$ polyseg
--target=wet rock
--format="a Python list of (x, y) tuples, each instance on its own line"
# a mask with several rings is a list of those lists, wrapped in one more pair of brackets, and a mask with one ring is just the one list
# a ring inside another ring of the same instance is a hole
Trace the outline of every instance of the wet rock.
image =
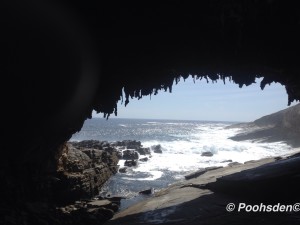
[(122, 146), (127, 148), (128, 149), (132, 149), (136, 150), (142, 147), (141, 143), (140, 141), (132, 140), (122, 140), (124, 141), (119, 141), (115, 142), (115, 145), (118, 146)]
[(122, 159), (123, 158), (123, 154), (121, 150), (118, 149), (117, 151), (117, 155), (118, 159)]
[(209, 151), (205, 151), (207, 152), (204, 152), (200, 155), (203, 156), (208, 157), (212, 157), (213, 155), (213, 153)]
[(111, 146), (106, 146), (102, 148), (104, 149), (103, 150), (111, 154), (115, 152), (116, 150), (117, 149)]
[(187, 180), (198, 177), (203, 174), (207, 171), (205, 168), (202, 168), (197, 171), (192, 173), (185, 176), (186, 181)]
[(127, 171), (127, 167), (123, 167), (119, 169), (119, 173), (126, 173)]
[(244, 162), (244, 164), (254, 163), (258, 161), (256, 160), (251, 160)]
[(124, 166), (133, 167), (133, 166), (137, 166), (138, 163), (137, 160), (126, 160), (124, 164)]
[(151, 149), (152, 149), (154, 153), (162, 153), (162, 148), (160, 144), (152, 146), (151, 145)]
[(152, 194), (153, 190), (152, 188), (148, 189), (147, 189), (139, 192), (139, 194), (149, 195)]
[(146, 157), (142, 158), (138, 160), (144, 162), (148, 161), (148, 158)]
[(150, 148), (138, 148), (137, 151), (140, 155), (148, 155), (146, 154), (150, 155), (151, 153)]
[(235, 162), (231, 162), (233, 163), (229, 163), (228, 166), (232, 167), (233, 166), (241, 165), (243, 163)]
[[(295, 153), (297, 154), (293, 154), (287, 157), (288, 159), (300, 157), (300, 153)], [(278, 158), (283, 158), (279, 156), (280, 157), (275, 157)]]
[(138, 151), (137, 153), (136, 151), (132, 149), (127, 149), (129, 150), (124, 150), (123, 153), (123, 159), (127, 160), (131, 160), (138, 159), (139, 157)]
[(223, 160), (225, 161), (221, 161), (221, 163), (230, 163), (234, 161), (231, 160)]
[(210, 167), (205, 167), (206, 171), (209, 171), (219, 169), (224, 167), (222, 166), (212, 166)]
[(222, 166), (218, 167), (217, 166), (214, 166), (210, 167), (202, 168), (197, 171), (192, 173), (185, 176), (186, 181), (187, 180), (198, 177), (200, 176), (208, 171), (215, 170), (221, 168), (222, 168)]

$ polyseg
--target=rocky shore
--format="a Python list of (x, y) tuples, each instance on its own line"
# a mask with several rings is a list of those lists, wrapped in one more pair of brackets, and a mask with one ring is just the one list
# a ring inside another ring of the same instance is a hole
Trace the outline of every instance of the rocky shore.
[(118, 152), (106, 142), (92, 141), (82, 141), (84, 142), (72, 143), (67, 143), (63, 149), (61, 155), (58, 159), (57, 172), (54, 177), (57, 181), (54, 186), (55, 192), (56, 202), (65, 203), (73, 202), (77, 200), (91, 198), (98, 194), (103, 184), (114, 174), (118, 171)]
[[(56, 177), (57, 181), (53, 187), (55, 194), (56, 202), (60, 206), (55, 209), (57, 216), (63, 220), (62, 224), (67, 224), (66, 221), (75, 224), (101, 224), (113, 217), (114, 213), (118, 212), (120, 205), (120, 201), (125, 197), (119, 196), (101, 196), (100, 192), (103, 185), (111, 176), (118, 172), (126, 173), (127, 167), (137, 166), (139, 160), (146, 161), (151, 155), (151, 150), (142, 146), (141, 142), (133, 140), (128, 140), (113, 142), (89, 140), (78, 142), (70, 142), (66, 143), (58, 160)], [(119, 159), (126, 160), (123, 167), (119, 168), (118, 163)], [(155, 150), (161, 150), (159, 145), (154, 146)]]
[(264, 116), (252, 122), (235, 124), (227, 127), (227, 129), (238, 128), (242, 131), (240, 133), (230, 138), (235, 141), (241, 141), (250, 140), (258, 142), (276, 142), (278, 141), (285, 142), (295, 148), (300, 147), (300, 104), (296, 105), (269, 115)]
[[(248, 140), (256, 142), (285, 142), (294, 148), (289, 155), (248, 161), (244, 163), (240, 163), (229, 160), (223, 161), (229, 164), (225, 167), (212, 167), (202, 168), (197, 171), (185, 176), (185, 180), (174, 184), (154, 194), (154, 196), (138, 203), (116, 214), (107, 224), (110, 225), (121, 224), (125, 225), (146, 224), (187, 224), (191, 225), (202, 224), (250, 224), (279, 224), (289, 224), (296, 225), (300, 224), (300, 214), (299, 210), (300, 198), (300, 194), (298, 188), (300, 181), (300, 150), (299, 145), (300, 132), (299, 127), (300, 103), (284, 110), (265, 116), (250, 123), (235, 124), (226, 128), (240, 128), (240, 133), (230, 139), (237, 141), (241, 141)], [(298, 209), (297, 207), (291, 211), (255, 212), (232, 210), (226, 208), (229, 203), (233, 203), (237, 208), (240, 203), (252, 206), (259, 205), (288, 205), (292, 207), (298, 204)], [(213, 153), (209, 151), (201, 153), (201, 157), (212, 157)]]
[[(209, 168), (199, 171), (199, 173), (187, 177), (185, 181), (173, 184), (169, 187), (158, 192), (153, 197), (138, 203), (116, 214), (111, 221), (107, 223), (108, 225), (123, 224), (127, 225), (142, 224), (225, 224), (296, 224), (300, 224), (300, 216), (299, 211), (287, 212), (253, 212), (237, 211), (228, 212), (226, 209), (227, 204), (232, 203), (238, 205), (239, 203), (256, 204), (294, 204), (300, 202), (300, 195), (296, 183), (300, 182), (299, 178), (300, 164), (300, 158), (299, 153), (293, 155), (280, 157), (268, 158), (255, 161), (250, 161), (243, 164), (234, 164), (221, 168)], [(294, 153), (300, 151), (300, 149), (295, 149)]]
[[(118, 211), (122, 197), (116, 196), (110, 196), (100, 197), (99, 193), (104, 183), (112, 176), (118, 172), (119, 168), (118, 163), (120, 159), (125, 159), (129, 162), (137, 162), (141, 154), (145, 157), (141, 160), (147, 159), (146, 155), (151, 155), (149, 148), (143, 148), (140, 142), (134, 141), (123, 141), (111, 143), (104, 141), (89, 140), (78, 142), (67, 142), (61, 148), (54, 161), (49, 162), (49, 167), (54, 168), (52, 172), (44, 175), (41, 179), (38, 180), (39, 187), (36, 187), (38, 196), (44, 196), (38, 202), (34, 199), (24, 202), (16, 202), (12, 205), (5, 205), (0, 203), (0, 215), (4, 215), (0, 219), (0, 224), (55, 224), (59, 225), (70, 224), (101, 224), (113, 217), (114, 213)], [(131, 165), (127, 164), (124, 168)]]
[[(41, 184), (43, 191), (48, 193), (48, 201), (36, 201), (18, 202), (14, 205), (0, 205), (1, 213), (5, 216), (0, 219), (0, 224), (53, 224), (57, 225), (74, 224), (107, 224), (111, 225), (118, 224), (222, 224), (234, 223), (253, 224), (252, 216), (257, 214), (227, 212), (225, 207), (229, 202), (266, 203), (293, 203), (300, 202), (300, 196), (294, 182), (299, 182), (300, 160), (300, 155), (269, 158), (256, 161), (248, 161), (243, 164), (227, 160), (228, 167), (212, 167), (202, 168), (195, 172), (185, 175), (185, 180), (171, 185), (167, 188), (157, 192), (152, 189), (142, 190), (137, 194), (152, 196), (125, 209), (120, 212), (121, 200), (126, 197), (119, 196), (101, 195), (101, 188), (110, 177), (117, 173), (126, 173), (129, 168), (138, 166), (141, 161), (145, 162), (152, 157), (151, 153), (164, 154), (163, 149), (159, 144), (145, 149), (139, 141), (128, 140), (113, 142), (90, 140), (78, 142), (68, 142), (63, 145), (56, 159), (56, 169), (54, 173), (47, 175)], [(278, 224), (287, 222), (291, 224), (298, 224), (300, 220), (299, 213), (284, 214), (272, 213), (272, 217), (265, 214), (259, 214), (258, 221), (265, 221), (257, 224)], [(212, 157), (212, 152), (203, 152), (202, 157)], [(121, 159), (125, 161), (120, 167), (118, 163)], [(300, 149), (295, 149), (297, 153)]]

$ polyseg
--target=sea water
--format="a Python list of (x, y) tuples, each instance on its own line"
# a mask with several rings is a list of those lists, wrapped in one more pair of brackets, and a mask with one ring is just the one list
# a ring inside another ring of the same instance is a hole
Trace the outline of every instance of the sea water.
[[(107, 182), (102, 189), (102, 194), (123, 196), (129, 199), (122, 202), (122, 208), (126, 208), (133, 203), (145, 197), (137, 193), (140, 191), (151, 188), (156, 191), (166, 187), (171, 184), (184, 178), (184, 176), (201, 168), (213, 166), (226, 166), (229, 161), (243, 163), (246, 161), (288, 154), (292, 151), (292, 147), (282, 142), (264, 143), (260, 143), (252, 141), (234, 141), (228, 138), (242, 132), (241, 128), (237, 128), (225, 129), (230, 125), (234, 124), (234, 122), (198, 121), (169, 120), (137, 119), (112, 119), (94, 118), (86, 121), (81, 131), (72, 136), (71, 141), (92, 140), (108, 141), (110, 142), (126, 140), (134, 140), (141, 141), (143, 147), (149, 147), (159, 144), (162, 146), (162, 154), (151, 152), (151, 158), (146, 162), (139, 162), (138, 166), (129, 168), (126, 173), (118, 173)], [(209, 157), (201, 156), (202, 152), (213, 152), (213, 156)], [(125, 160), (119, 160), (119, 166), (123, 168)]]

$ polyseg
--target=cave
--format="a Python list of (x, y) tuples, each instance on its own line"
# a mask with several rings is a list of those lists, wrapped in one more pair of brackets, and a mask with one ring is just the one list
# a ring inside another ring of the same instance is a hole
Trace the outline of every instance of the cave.
[(107, 118), (112, 114), (117, 115), (117, 102), (122, 99), (127, 106), (131, 98), (142, 98), (148, 95), (155, 95), (161, 90), (170, 91), (180, 78), (186, 78), (191, 75), (195, 79), (205, 79), (212, 81), (229, 79), (241, 87), (251, 85), (258, 78), (262, 78), (261, 89), (275, 81), (285, 86), (288, 95), (287, 104), (300, 100), (299, 58), (300, 44), (300, 9), (298, 3), (279, 0), (244, 1), (220, 0), (195, 2), (189, 1), (140, 2), (46, 1), (1, 1), (1, 38), (2, 116), (3, 141), (1, 163), (1, 215), (10, 215), (3, 221), (9, 224), (17, 224), (22, 216), (18, 215), (25, 203), (33, 201), (53, 202), (53, 191), (48, 189), (44, 177), (55, 172), (57, 168), (57, 160), (63, 152), (63, 147), (73, 134), (80, 130), (85, 120), (91, 118), (93, 110)]

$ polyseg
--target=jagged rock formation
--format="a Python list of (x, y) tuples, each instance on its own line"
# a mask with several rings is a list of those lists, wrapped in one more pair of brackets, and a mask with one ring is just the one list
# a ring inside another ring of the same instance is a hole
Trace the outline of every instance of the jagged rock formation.
[(131, 97), (140, 98), (146, 95), (157, 94), (159, 90), (172, 90), (173, 83), (177, 83), (180, 77), (186, 78), (191, 74), (194, 78), (205, 79), (214, 81), (228, 77), (241, 87), (253, 83), (257, 77), (264, 77), (261, 87), (274, 82), (278, 82), (285, 86), (288, 94), (288, 103), (300, 99), (300, 83), (298, 77), (299, 65), (297, 56), (300, 51), (299, 7), (297, 2), (278, 0), (245, 1), (217, 0), (208, 0), (195, 2), (179, 1), (164, 1), (159, 3), (129, 2), (125, 1), (121, 3), (96, 1), (41, 1), (37, 0), (25, 1), (12, 0), (1, 2), (0, 12), (1, 30), (1, 55), (0, 66), (1, 82), (5, 88), (1, 88), (2, 130), (5, 134), (0, 165), (1, 192), (4, 197), (3, 202), (10, 202), (16, 199), (41, 199), (37, 191), (40, 181), (45, 175), (55, 172), (55, 163), (62, 153), (62, 144), (68, 140), (72, 134), (80, 130), (85, 120), (91, 117), (92, 109), (102, 113), (106, 116), (117, 112), (116, 104), (118, 100), (125, 98), (125, 106)]
[[(99, 192), (104, 183), (114, 174), (118, 171), (118, 162), (117, 151), (115, 150), (108, 151), (103, 149), (99, 141), (97, 145), (94, 141), (83, 141), (85, 142), (73, 143), (75, 144), (69, 143), (64, 146), (61, 156), (58, 160), (56, 177), (58, 180), (53, 187), (55, 191), (54, 198), (59, 202), (67, 203), (82, 199), (89, 199), (99, 194)], [(97, 148), (86, 148), (87, 145), (95, 147), (100, 146)], [(93, 142), (90, 145), (89, 142)]]
[[(118, 163), (117, 150), (115, 149), (106, 142), (94, 141), (89, 141), (64, 143), (59, 150), (58, 157), (48, 167), (52, 167), (53, 171), (44, 175), (43, 177), (34, 177), (30, 181), (30, 191), (36, 193), (30, 198), (21, 196), (12, 203), (2, 201), (0, 204), (1, 214), (0, 224), (98, 224), (102, 224), (113, 216), (114, 212), (118, 211), (120, 201), (98, 200), (91, 201), (92, 197), (98, 195), (103, 184), (114, 174), (118, 171)], [(1, 196), (4, 198), (14, 198), (13, 194), (12, 196)], [(20, 193), (14, 189), (11, 194)]]
[(255, 140), (265, 142), (284, 141), (293, 146), (294, 147), (300, 147), (300, 103), (284, 110), (265, 116), (254, 121), (249, 123), (244, 123), (232, 125), (227, 128), (242, 128), (242, 132), (230, 138), (233, 140), (239, 141), (246, 140)]

